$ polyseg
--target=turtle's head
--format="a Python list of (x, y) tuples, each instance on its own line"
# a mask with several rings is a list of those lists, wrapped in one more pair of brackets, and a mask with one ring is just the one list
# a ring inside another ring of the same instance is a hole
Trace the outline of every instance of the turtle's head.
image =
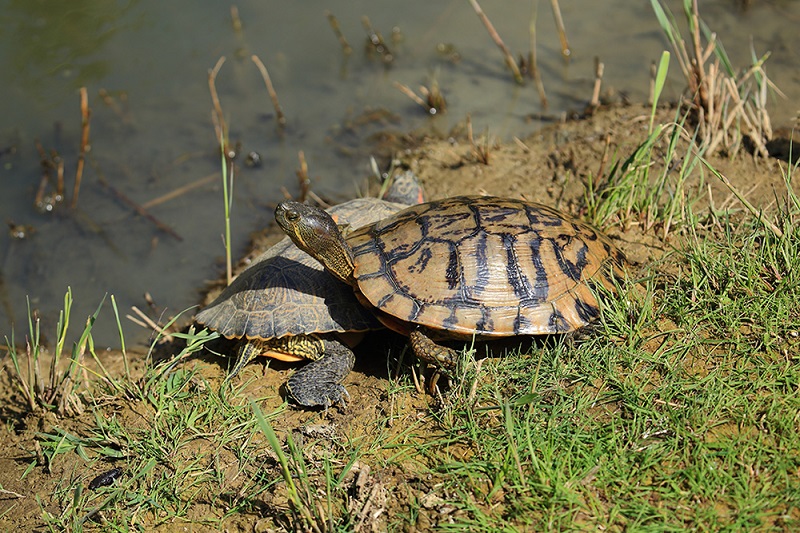
[(277, 205), (275, 212), (275, 219), (284, 232), (289, 236), (296, 246), (316, 259), (334, 276), (351, 285), (355, 285), (352, 251), (345, 241), (340, 229), (330, 215), (321, 209), (292, 201), (284, 201)]

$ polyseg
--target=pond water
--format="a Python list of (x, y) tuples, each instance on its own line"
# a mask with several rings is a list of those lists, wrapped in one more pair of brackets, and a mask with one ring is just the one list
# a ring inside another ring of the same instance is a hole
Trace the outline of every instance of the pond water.
[[(550, 107), (543, 110), (534, 84), (515, 85), (496, 47), (467, 1), (344, 2), (247, 0), (235, 3), (243, 28), (235, 29), (229, 3), (192, 1), (2, 0), (0, 4), (0, 72), (4, 96), (0, 101), (0, 211), (6, 221), (34, 229), (25, 240), (0, 233), (0, 332), (24, 338), (27, 324), (26, 297), (43, 318), (43, 333), (51, 340), (68, 285), (75, 295), (71, 324), (80, 326), (107, 293), (114, 295), (123, 315), (134, 305), (147, 308), (143, 294), (148, 291), (167, 317), (198, 303), (204, 282), (221, 273), (223, 213), (219, 158), (211, 116), (208, 71), (225, 55), (216, 83), (231, 139), (241, 145), (240, 153), (258, 152), (262, 165), (250, 168), (239, 156), (232, 210), (234, 256), (243, 253), (250, 232), (271, 222), (273, 204), (282, 198), (281, 187), (297, 192), (298, 151), (304, 151), (315, 192), (335, 200), (352, 197), (367, 178), (369, 154), (378, 153), (380, 136), (417, 129), (446, 134), (469, 114), (475, 129), (505, 140), (530, 134), (543, 124), (531, 117), (582, 109), (592, 92), (595, 56), (605, 63), (604, 85), (623, 92), (634, 102), (647, 100), (650, 65), (667, 45), (648, 2), (564, 0), (561, 9), (572, 54), (568, 63), (562, 58), (550, 2), (481, 1), (484, 10), (514, 55), (530, 50), (529, 26), (536, 5), (537, 52)], [(749, 63), (751, 43), (758, 55), (770, 50), (769, 75), (790, 98), (772, 102), (774, 124), (790, 124), (800, 95), (800, 1), (735, 1), (700, 1), (701, 16), (719, 36), (737, 67)], [(63, 160), (67, 201), (46, 213), (34, 205), (43, 173), (37, 143), (49, 154), (54, 149)], [(91, 110), (90, 145), (76, 209), (69, 209), (81, 140), (79, 87), (86, 86)], [(396, 81), (415, 89), (436, 79), (448, 102), (448, 112), (432, 117), (395, 88)], [(256, 53), (268, 68), (287, 120), (286, 130), (280, 133), (264, 83), (250, 56)], [(383, 36), (395, 58), (390, 66), (365, 51), (364, 15)], [(97, 345), (119, 346), (115, 320), (107, 300), (94, 329)], [(346, 57), (326, 17), (326, 9), (334, 14), (354, 52)], [(666, 98), (674, 99), (684, 85), (674, 60)], [(123, 319), (126, 340), (146, 341), (148, 332)], [(134, 211), (124, 198), (144, 207), (169, 233)], [(669, 4), (682, 21), (679, 1)], [(172, 191), (182, 191), (172, 199), (162, 198)]]

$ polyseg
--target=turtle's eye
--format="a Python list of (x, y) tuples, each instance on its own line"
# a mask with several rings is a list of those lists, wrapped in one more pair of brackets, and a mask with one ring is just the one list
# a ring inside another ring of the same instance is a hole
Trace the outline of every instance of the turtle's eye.
[(292, 222), (296, 222), (300, 219), (300, 215), (295, 211), (287, 211), (285, 217), (286, 215), (286, 219)]

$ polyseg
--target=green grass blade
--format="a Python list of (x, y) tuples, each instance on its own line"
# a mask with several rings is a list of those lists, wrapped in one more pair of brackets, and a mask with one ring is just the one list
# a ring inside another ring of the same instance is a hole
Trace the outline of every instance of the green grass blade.
[(650, 121), (648, 133), (652, 135), (657, 105), (664, 87), (665, 82), (669, 67), (670, 53), (667, 51), (663, 51), (657, 68), (655, 81)]

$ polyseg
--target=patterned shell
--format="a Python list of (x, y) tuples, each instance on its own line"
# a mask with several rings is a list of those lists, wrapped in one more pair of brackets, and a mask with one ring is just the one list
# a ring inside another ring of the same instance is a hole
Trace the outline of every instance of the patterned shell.
[(346, 237), (353, 250), (359, 290), (375, 307), (402, 321), (445, 331), (453, 337), (532, 335), (572, 331), (588, 324), (599, 315), (598, 301), (588, 285), (595, 284), (613, 290), (612, 276), (621, 276), (625, 257), (605, 236), (589, 225), (568, 218), (554, 209), (539, 204), (511, 199), (475, 196), (450, 198), (410, 207), (388, 218), (360, 229)]
[[(194, 318), (197, 322), (219, 332), (227, 338), (267, 339), (316, 333), (351, 332), (372, 330), (382, 327), (373, 315), (359, 304), (351, 287), (337, 280), (327, 273), (318, 262), (297, 248), (289, 239), (285, 238), (262, 254), (244, 271), (208, 306)], [(327, 210), (337, 217), (339, 224), (348, 224), (355, 229), (397, 212), (407, 205), (382, 201), (374, 198), (364, 198), (348, 201)]]

